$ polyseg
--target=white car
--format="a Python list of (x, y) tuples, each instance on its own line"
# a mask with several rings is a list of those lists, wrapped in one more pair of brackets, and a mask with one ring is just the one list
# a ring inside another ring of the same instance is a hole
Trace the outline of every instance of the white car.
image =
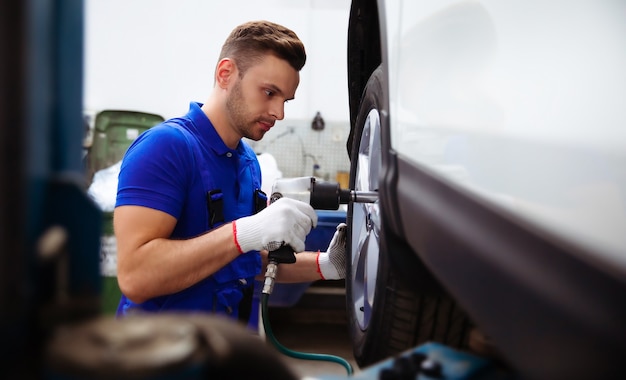
[(350, 257), (346, 284), (351, 333), (356, 361), (363, 367), (430, 340), (497, 359), (521, 378), (607, 378), (624, 373), (626, 345), (626, 1), (590, 1), (486, 0), (482, 1), (352, 0), (348, 36), (348, 79), (352, 132), (347, 147), (351, 157), (351, 189), (379, 191), (378, 204), (351, 204), (348, 213)]

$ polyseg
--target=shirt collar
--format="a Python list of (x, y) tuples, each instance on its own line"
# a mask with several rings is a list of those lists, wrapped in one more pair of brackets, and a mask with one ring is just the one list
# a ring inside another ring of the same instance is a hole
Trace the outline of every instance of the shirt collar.
[(219, 156), (227, 155), (228, 153), (240, 155), (243, 153), (243, 145), (240, 140), (237, 147), (235, 150), (231, 149), (226, 145), (218, 134), (210, 120), (202, 110), (201, 108), (203, 104), (198, 102), (191, 102), (188, 113), (187, 115), (192, 122), (196, 131), (195, 131), (204, 146), (208, 147), (214, 151)]

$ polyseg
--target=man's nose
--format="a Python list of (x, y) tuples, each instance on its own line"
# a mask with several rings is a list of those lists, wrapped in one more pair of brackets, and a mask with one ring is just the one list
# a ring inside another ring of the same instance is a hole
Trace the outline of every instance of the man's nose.
[(278, 102), (272, 102), (270, 110), (270, 115), (277, 119), (278, 120), (282, 120), (284, 117), (284, 102), (280, 102), (276, 101)]

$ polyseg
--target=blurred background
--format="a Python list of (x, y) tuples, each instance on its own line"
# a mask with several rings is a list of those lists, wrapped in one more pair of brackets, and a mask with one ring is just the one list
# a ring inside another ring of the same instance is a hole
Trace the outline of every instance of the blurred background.
[[(290, 177), (314, 175), (327, 180), (346, 179), (349, 165), (345, 144), (349, 130), (346, 60), (347, 51), (346, 42), (350, 0), (270, 0), (261, 2), (250, 0), (217, 1), (187, 0), (174, 1), (154, 0), (85, 0), (84, 106), (87, 122), (93, 130), (96, 115), (103, 110), (128, 110), (158, 115), (165, 119), (186, 114), (190, 101), (204, 102), (213, 86), (213, 75), (222, 43), (234, 27), (246, 21), (264, 19), (285, 25), (294, 31), (304, 43), (307, 50), (307, 62), (301, 73), (301, 81), (294, 100), (286, 103), (284, 120), (277, 123), (261, 142), (250, 142), (257, 153), (268, 153), (272, 155), (282, 176)], [(91, 144), (92, 132), (88, 132), (87, 147)], [(100, 163), (97, 170), (107, 165)], [(128, 133), (130, 140), (136, 135)]]

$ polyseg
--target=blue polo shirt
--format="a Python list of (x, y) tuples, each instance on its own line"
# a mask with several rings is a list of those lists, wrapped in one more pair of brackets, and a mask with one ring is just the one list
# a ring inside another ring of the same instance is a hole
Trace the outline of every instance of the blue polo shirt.
[[(200, 103), (191, 103), (188, 113), (183, 117), (168, 120), (148, 130), (139, 136), (128, 149), (122, 163), (119, 176), (116, 206), (135, 205), (152, 208), (172, 215), (178, 221), (170, 238), (181, 239), (194, 237), (220, 225), (254, 213), (255, 203), (255, 190), (261, 189), (260, 169), (255, 152), (242, 140), (234, 150), (227, 147), (221, 139), (210, 121), (201, 109)], [(138, 305), (122, 296), (117, 315), (126, 314), (135, 309), (150, 311), (166, 310), (177, 311), (209, 311), (236, 314), (238, 302), (241, 298), (241, 287), (253, 284), (253, 277), (261, 271), (261, 263), (259, 253), (252, 252), (239, 257), (218, 272), (187, 289), (175, 294), (155, 298)], [(223, 203), (222, 217), (211, 225), (207, 203), (207, 191), (214, 191), (214, 197), (221, 198)]]

